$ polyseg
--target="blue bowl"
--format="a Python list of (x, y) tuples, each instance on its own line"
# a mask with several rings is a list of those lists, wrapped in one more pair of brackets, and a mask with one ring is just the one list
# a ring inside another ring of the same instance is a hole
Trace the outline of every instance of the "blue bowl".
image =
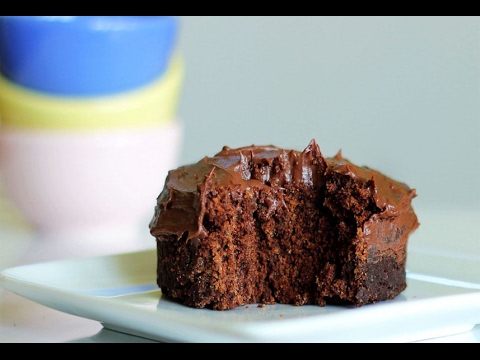
[(93, 96), (106, 95), (131, 90), (157, 80), (166, 70), (176, 46), (179, 27), (179, 18), (174, 16), (0, 16), (0, 71), (7, 79), (29, 89), (60, 96)]

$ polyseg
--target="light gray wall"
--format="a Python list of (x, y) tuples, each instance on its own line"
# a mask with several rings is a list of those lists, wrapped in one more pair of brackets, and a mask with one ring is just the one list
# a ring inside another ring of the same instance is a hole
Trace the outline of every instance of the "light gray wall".
[(181, 157), (182, 163), (189, 163), (220, 151), (223, 145), (234, 147), (256, 144), (269, 144), (302, 150), (314, 137), (326, 156), (333, 156), (340, 148), (344, 156), (358, 164), (373, 167), (417, 189), (416, 206), (448, 210), (471, 206), (480, 211), (480, 17), (202, 17), (181, 17), (179, 48), (185, 59), (186, 75), (178, 114), (185, 123), (184, 144)]

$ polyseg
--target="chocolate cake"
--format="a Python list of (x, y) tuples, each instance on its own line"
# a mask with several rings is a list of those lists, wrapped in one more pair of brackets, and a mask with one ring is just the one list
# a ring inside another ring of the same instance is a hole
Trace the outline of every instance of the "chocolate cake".
[(150, 232), (156, 239), (158, 261), (157, 282), (163, 294), (190, 307), (223, 310), (254, 303), (303, 305), (350, 304), (357, 306), (394, 298), (406, 288), (407, 243), (409, 236), (419, 225), (411, 203), (416, 194), (415, 190), (370, 168), (357, 166), (338, 154), (331, 158), (324, 158), (317, 143), (313, 139), (303, 152), (283, 149), (273, 146), (252, 146), (235, 149), (227, 147), (213, 157), (206, 157), (199, 162), (170, 171), (157, 201), (153, 218), (150, 224)]

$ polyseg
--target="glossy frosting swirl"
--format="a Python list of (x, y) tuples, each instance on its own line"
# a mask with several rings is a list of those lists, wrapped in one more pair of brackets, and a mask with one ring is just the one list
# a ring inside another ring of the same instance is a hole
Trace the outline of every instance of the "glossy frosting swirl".
[(244, 189), (255, 186), (282, 187), (288, 184), (302, 184), (320, 189), (325, 182), (326, 175), (330, 172), (335, 172), (352, 178), (359, 182), (369, 184), (375, 203), (380, 210), (365, 223), (359, 235), (365, 239), (373, 238), (375, 232), (389, 232), (388, 226), (382, 230), (386, 225), (376, 226), (375, 224), (388, 218), (395, 218), (397, 226), (400, 219), (400, 226), (408, 230), (400, 243), (404, 243), (409, 232), (419, 225), (410, 203), (417, 193), (405, 184), (392, 179), (371, 168), (356, 166), (342, 156), (340, 151), (334, 158), (324, 158), (316, 141), (312, 140), (304, 151), (286, 150), (272, 145), (264, 146), (250, 146), (233, 149), (226, 146), (213, 157), (206, 157), (194, 164), (183, 166), (169, 172), (162, 191), (157, 199), (154, 215), (149, 225), (151, 234), (156, 237), (163, 235), (176, 235), (179, 239), (188, 231), (187, 239), (201, 239), (207, 236), (209, 232), (202, 226), (207, 190), (213, 186), (217, 187), (232, 186)]

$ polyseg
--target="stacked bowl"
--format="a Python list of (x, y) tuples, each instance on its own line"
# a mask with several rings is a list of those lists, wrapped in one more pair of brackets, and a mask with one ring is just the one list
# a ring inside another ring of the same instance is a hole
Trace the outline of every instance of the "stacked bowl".
[(101, 229), (131, 229), (146, 224), (153, 213), (155, 200), (169, 170), (177, 165), (181, 146), (183, 129), (177, 113), (184, 75), (184, 63), (176, 47), (179, 29), (179, 18), (172, 16), (0, 16), (0, 177), (3, 190), (34, 228), (43, 233), (70, 234), (89, 232)]

